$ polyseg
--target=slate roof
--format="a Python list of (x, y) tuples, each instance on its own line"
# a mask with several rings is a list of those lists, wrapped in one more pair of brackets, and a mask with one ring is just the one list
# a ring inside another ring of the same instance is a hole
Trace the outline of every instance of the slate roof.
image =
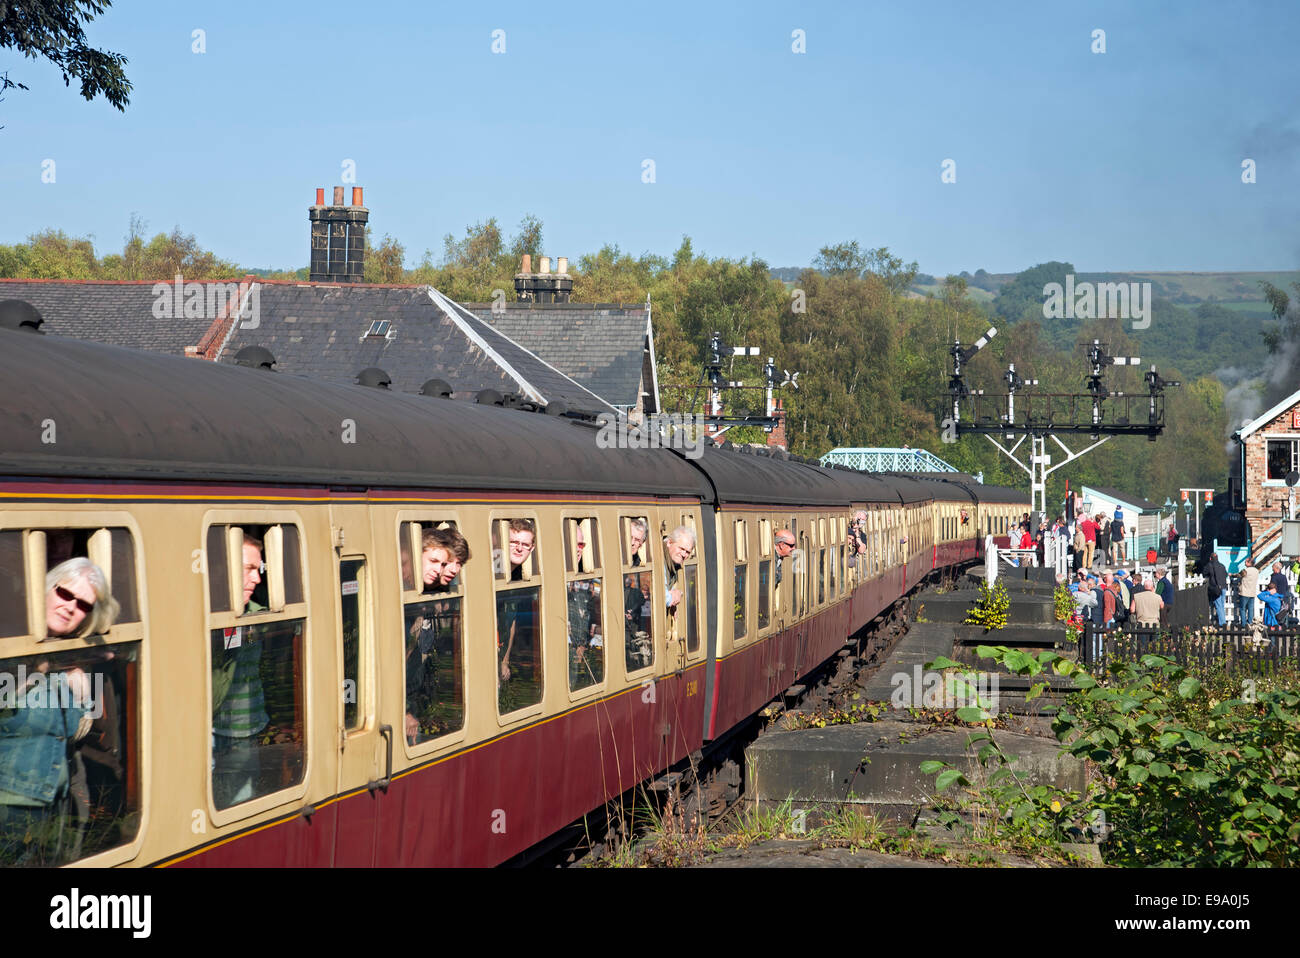
[[(491, 304), (470, 303), (464, 306), (480, 319), (616, 406), (636, 407), (642, 387), (644, 352), (650, 332), (649, 317), (645, 306), (620, 306), (609, 304), (549, 304), (507, 303), (494, 314)], [(653, 395), (654, 383), (646, 383), (644, 388)]]
[[(468, 398), (483, 388), (520, 393), (541, 402), (560, 400), (572, 409), (613, 411), (597, 396), (430, 287), (263, 282), (259, 284), (259, 313), (256, 327), (250, 322), (235, 323), (217, 359), (230, 364), (244, 346), (261, 345), (275, 354), (276, 370), (325, 382), (352, 384), (361, 369), (379, 366), (392, 378), (391, 389), (416, 394), (427, 379), (440, 378), (451, 384), (458, 398)], [(389, 320), (390, 336), (365, 336), (374, 320)]]
[(187, 347), (195, 346), (212, 324), (212, 318), (157, 317), (153, 314), (155, 282), (123, 282), (0, 280), (0, 300), (13, 299), (24, 300), (37, 308), (45, 321), (41, 328), (44, 332), (114, 345), (184, 356)]

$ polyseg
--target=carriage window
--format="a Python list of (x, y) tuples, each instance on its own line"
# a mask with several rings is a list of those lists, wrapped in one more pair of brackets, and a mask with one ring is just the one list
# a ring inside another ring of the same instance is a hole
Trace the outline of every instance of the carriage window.
[(541, 703), (543, 694), (543, 673), (540, 566), (536, 524), (532, 518), (495, 519), (492, 524), (493, 561), (496, 595), (498, 706), (501, 715)]
[(767, 628), (770, 624), (771, 559), (764, 559), (759, 562), (758, 569), (758, 628), (762, 630)]
[(693, 563), (684, 567), (684, 577), (683, 601), (686, 635), (686, 648), (689, 655), (699, 651), (698, 611), (697, 590), (697, 566)]
[(473, 556), (468, 542), (453, 520), (434, 519), (423, 521), (406, 521), (399, 524), (399, 556), (402, 581), (405, 703), (403, 734), (408, 746), (414, 746), (464, 728), (465, 704), (462, 619), (464, 568)]
[[(141, 641), (133, 538), (123, 527), (0, 531), (0, 636), (10, 636), (9, 654), (0, 659), (0, 866), (60, 866), (134, 842), (140, 821), (139, 686), (138, 664)], [(61, 642), (57, 652), (37, 643)]]
[(736, 520), (734, 527), (735, 568), (734, 575), (735, 601), (733, 635), (733, 640), (738, 641), (744, 638), (747, 633), (747, 547), (746, 524), (744, 520)]
[[(305, 644), (306, 607), (302, 600), (301, 568), (296, 548), (297, 528), (287, 524), (213, 526), (207, 531), (209, 595), (223, 591), (228, 598), (225, 609), (210, 610), (212, 794), (215, 808), (224, 809), (301, 783), (305, 765)], [(292, 560), (286, 563), (286, 538), (292, 538)], [(223, 560), (214, 563), (214, 552)]]
[(365, 560), (361, 558), (341, 560), (339, 566), (343, 656), (343, 682), (342, 691), (344, 711), (344, 728), (349, 731), (359, 729), (364, 723), (365, 712), (360, 701), (361, 687), (360, 663), (362, 621), (365, 609), (364, 586), (366, 581)]
[(654, 665), (654, 644), (652, 604), (653, 573), (647, 541), (649, 528), (646, 517), (620, 517), (620, 536), (623, 560), (624, 625), (625, 631), (625, 666), (628, 673)]
[(597, 518), (564, 518), (568, 631), (569, 689), (576, 691), (604, 682), (605, 650), (603, 620), (603, 578), (600, 573), (600, 556)]
[(825, 602), (826, 596), (826, 586), (827, 572), (826, 553), (826, 549), (820, 549), (818, 553), (818, 603), (821, 604)]
[(0, 532), (0, 637), (28, 634), (28, 622), (27, 601), (24, 585), (26, 579), (23, 556), (23, 532), (15, 530)]
[(735, 565), (734, 613), (733, 639), (738, 641), (744, 638), (746, 634), (746, 566), (742, 565)]
[[(690, 552), (684, 555), (679, 566), (674, 566), (673, 560), (678, 554), (669, 549), (666, 560), (666, 586), (668, 590), (677, 590), (682, 594), (676, 605), (667, 608), (669, 636), (670, 641), (685, 641), (684, 653), (693, 654), (699, 650), (698, 616), (698, 595), (697, 590), (699, 545), (693, 515), (683, 513), (679, 527), (690, 531), (694, 544)], [(669, 537), (677, 532), (674, 528)], [(678, 652), (684, 651), (679, 647)]]

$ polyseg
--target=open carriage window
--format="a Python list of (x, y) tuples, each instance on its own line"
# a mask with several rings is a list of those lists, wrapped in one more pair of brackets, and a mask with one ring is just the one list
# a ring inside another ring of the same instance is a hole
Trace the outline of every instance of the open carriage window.
[(493, 519), (492, 540), (497, 636), (498, 708), (501, 715), (541, 703), (543, 694), (542, 620), (541, 613), (541, 569), (536, 520), (531, 517)]
[(210, 608), (212, 796), (218, 811), (301, 783), (305, 768), (305, 635), (307, 608), (304, 599), (299, 529), (293, 524), (213, 524), (206, 532)]
[(473, 556), (468, 542), (453, 520), (435, 519), (402, 522), (399, 526), (399, 553), (402, 578), (405, 705), (403, 736), (411, 747), (464, 728), (465, 700), (463, 649), (464, 569)]
[(594, 517), (563, 519), (566, 574), (566, 597), (568, 632), (569, 689), (576, 691), (604, 682), (605, 646), (603, 615), (603, 579), (601, 572), (598, 520)]
[(0, 866), (60, 866), (132, 843), (138, 834), (142, 793), (139, 730), (139, 657), (143, 639), (133, 533), (125, 527), (0, 529)]
[(622, 569), (625, 667), (628, 674), (654, 665), (655, 648), (652, 607), (653, 576), (648, 519), (644, 516), (620, 516), (620, 543), (622, 554)]

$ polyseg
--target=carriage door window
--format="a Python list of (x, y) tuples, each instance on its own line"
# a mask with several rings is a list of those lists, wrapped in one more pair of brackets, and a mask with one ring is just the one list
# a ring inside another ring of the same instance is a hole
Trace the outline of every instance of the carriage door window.
[(818, 605), (824, 604), (826, 600), (827, 568), (826, 543), (826, 519), (817, 519), (817, 537), (819, 546), (818, 553), (818, 596), (817, 601)]
[(734, 577), (734, 611), (733, 640), (738, 642), (746, 637), (747, 631), (747, 545), (745, 528), (746, 524), (744, 520), (737, 520), (734, 524), (734, 546), (735, 554)]
[(760, 556), (758, 567), (758, 628), (760, 632), (770, 626), (770, 608), (772, 588), (771, 577), (773, 538), (771, 521), (766, 519), (758, 519)]
[(299, 528), (288, 524), (258, 525), (211, 525), (207, 531), (212, 713), (211, 724), (213, 806), (219, 810), (297, 785), (302, 781), (305, 763), (305, 632), (307, 608), (303, 598)]
[(605, 632), (603, 620), (603, 582), (597, 518), (592, 517), (582, 518), (567, 518), (563, 520), (566, 570), (566, 597), (568, 632), (568, 664), (569, 690), (576, 691), (604, 682), (605, 671)]
[(465, 700), (463, 646), (463, 618), (465, 569), (472, 556), (468, 541), (451, 520), (400, 522), (398, 542), (402, 584), (404, 671), (404, 699), (403, 734), (408, 746), (414, 746), (463, 729), (465, 721)]
[(652, 604), (653, 572), (651, 559), (652, 553), (648, 542), (649, 528), (646, 516), (634, 517), (620, 517), (620, 537), (622, 564), (625, 666), (627, 674), (653, 666), (655, 649), (654, 644)]
[(494, 587), (496, 597), (498, 709), (501, 716), (539, 703), (543, 695), (543, 676), (540, 549), (537, 540), (537, 524), (533, 518), (495, 519), (492, 524)]
[(685, 651), (688, 655), (698, 652), (700, 646), (698, 623), (698, 560), (701, 550), (693, 515), (686, 514), (681, 516), (681, 525), (690, 529), (696, 536), (696, 546), (693, 552), (683, 561), (679, 575), (678, 588), (682, 589), (681, 612), (677, 618), (679, 638), (685, 638)]
[(349, 558), (341, 560), (339, 568), (343, 655), (343, 683), (344, 729), (352, 732), (362, 727), (366, 712), (361, 703), (361, 658), (363, 618), (366, 607), (364, 599), (366, 578), (365, 558)]

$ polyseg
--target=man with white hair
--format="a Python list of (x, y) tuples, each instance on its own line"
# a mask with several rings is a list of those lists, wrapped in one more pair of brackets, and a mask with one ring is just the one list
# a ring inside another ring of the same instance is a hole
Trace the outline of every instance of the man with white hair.
[(665, 606), (674, 610), (682, 597), (682, 591), (677, 587), (682, 564), (694, 553), (696, 542), (695, 534), (688, 526), (679, 526), (663, 539), (666, 559), (665, 568)]

